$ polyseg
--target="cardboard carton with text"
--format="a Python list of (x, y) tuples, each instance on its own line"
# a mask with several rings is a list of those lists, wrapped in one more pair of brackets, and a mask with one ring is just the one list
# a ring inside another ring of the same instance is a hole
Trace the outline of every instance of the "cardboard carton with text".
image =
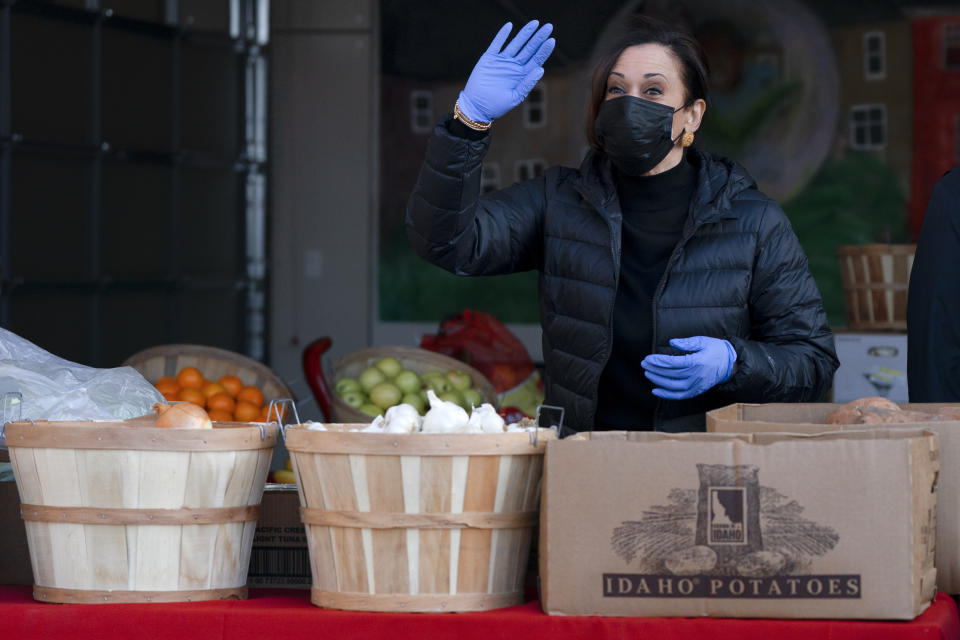
[[(740, 403), (727, 406), (707, 413), (707, 430), (713, 432), (738, 433), (756, 433), (789, 432), (811, 434), (831, 431), (885, 428), (928, 429), (938, 434), (941, 460), (938, 495), (937, 540), (936, 548), (937, 586), (939, 590), (951, 594), (960, 594), (960, 420), (946, 420), (896, 424), (854, 425), (825, 425), (827, 416), (842, 405), (826, 403), (768, 404), (746, 404)], [(935, 414), (945, 407), (956, 407), (960, 405), (939, 403), (902, 403), (901, 409), (924, 413)]]
[(311, 585), (311, 575), (308, 549), (304, 527), (300, 518), (300, 508), (299, 497), (295, 486), (268, 484), (263, 495), (260, 511), (251, 552), (251, 560), (248, 572), (248, 585), (254, 587), (270, 587), (300, 589), (308, 589)]
[(923, 611), (935, 594), (934, 543), (938, 441), (933, 432), (900, 430), (833, 433), (816, 436), (773, 434), (732, 435), (613, 432), (582, 434), (548, 444), (544, 468), (540, 544), (541, 601), (544, 611), (553, 615), (684, 616), (911, 619)]

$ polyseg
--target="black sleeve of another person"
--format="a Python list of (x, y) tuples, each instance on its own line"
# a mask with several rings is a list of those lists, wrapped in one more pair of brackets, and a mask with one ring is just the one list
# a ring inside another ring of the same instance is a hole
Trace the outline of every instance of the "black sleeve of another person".
[(960, 402), (960, 167), (955, 167), (938, 182), (930, 199), (919, 237), (909, 285), (908, 316), (908, 374), (909, 398), (911, 402)]

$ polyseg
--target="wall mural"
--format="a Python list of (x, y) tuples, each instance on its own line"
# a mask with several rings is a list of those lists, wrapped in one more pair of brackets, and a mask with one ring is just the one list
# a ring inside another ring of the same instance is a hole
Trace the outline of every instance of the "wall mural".
[(408, 246), (403, 226), (404, 207), (423, 158), (427, 137), (437, 119), (450, 110), (474, 63), (500, 25), (508, 19), (519, 25), (532, 17), (553, 22), (557, 45), (544, 78), (525, 103), (497, 122), (484, 168), (484, 189), (496, 189), (533, 176), (554, 163), (577, 166), (586, 150), (583, 124), (594, 52), (632, 13), (645, 13), (686, 25), (706, 48), (711, 65), (711, 97), (697, 144), (743, 163), (766, 193), (783, 205), (806, 252), (833, 326), (841, 329), (846, 321), (842, 286), (835, 252), (837, 245), (913, 241), (933, 185), (944, 172), (960, 162), (960, 6), (955, 2), (788, 0), (596, 0), (592, 2), (474, 0), (456, 3), (429, 3), (418, 0), (382, 0), (382, 33), (379, 291), (379, 322), (435, 322), (466, 307), (483, 310), (511, 323), (537, 323), (536, 272), (486, 278), (457, 278), (418, 259)]

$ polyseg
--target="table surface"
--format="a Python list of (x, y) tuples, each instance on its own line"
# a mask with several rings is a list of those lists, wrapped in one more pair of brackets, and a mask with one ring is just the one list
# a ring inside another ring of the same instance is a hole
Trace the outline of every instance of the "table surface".
[(628, 618), (547, 616), (534, 599), (523, 605), (486, 612), (433, 614), (357, 612), (321, 609), (311, 605), (307, 590), (251, 589), (249, 600), (162, 604), (63, 605), (34, 602), (29, 586), (0, 586), (0, 638), (63, 638), (182, 639), (196, 640), (218, 638), (234, 640), (276, 638), (310, 638), (389, 637), (393, 640), (454, 637), (458, 640), (483, 640), (543, 637), (562, 638), (646, 638), (733, 640), (853, 639), (888, 640), (923, 639), (960, 640), (960, 618), (952, 597), (939, 593), (934, 603), (922, 614), (910, 622), (823, 620), (760, 620), (705, 618)]

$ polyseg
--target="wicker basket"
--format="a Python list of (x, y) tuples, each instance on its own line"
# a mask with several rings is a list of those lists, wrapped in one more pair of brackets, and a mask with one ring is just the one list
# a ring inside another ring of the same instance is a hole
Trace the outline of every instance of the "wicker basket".
[(134, 368), (149, 381), (154, 382), (164, 376), (175, 376), (180, 369), (187, 366), (193, 366), (200, 370), (206, 378), (216, 380), (225, 375), (236, 375), (247, 385), (254, 385), (260, 388), (266, 400), (284, 398), (294, 399), (291, 390), (273, 371), (261, 363), (249, 357), (227, 350), (208, 346), (188, 344), (172, 344), (152, 347), (139, 352), (129, 357), (123, 364)]
[(221, 422), (212, 429), (155, 429), (149, 417), (125, 421), (10, 422), (6, 426), (7, 442), (20, 497), (34, 577), (34, 599), (45, 602), (74, 603), (160, 602), (246, 598), (246, 579), (258, 512), (276, 438), (276, 426)]
[(291, 452), (309, 548), (313, 581), (311, 599), (315, 605), (329, 608), (376, 611), (461, 611), (484, 610), (521, 604), (529, 551), (538, 514), (543, 456), (547, 441), (556, 437), (553, 430), (497, 434), (419, 434), (399, 435), (343, 432), (362, 425), (327, 425), (328, 431), (312, 431), (301, 425), (286, 429), (286, 446)]
[[(494, 387), (480, 372), (463, 362), (442, 354), (418, 348), (394, 347), (375, 347), (354, 352), (335, 362), (332, 389), (337, 380), (346, 377), (356, 378), (363, 371), (384, 357), (391, 356), (397, 358), (403, 367), (420, 374), (428, 370), (460, 370), (468, 374), (472, 381), (472, 385), (481, 395), (485, 402), (497, 407), (497, 396)], [(331, 399), (331, 423), (370, 423), (371, 417), (348, 405), (333, 391)]]
[(871, 244), (867, 245), (849, 245), (837, 247), (837, 252), (846, 300), (848, 328), (852, 330), (881, 330), (906, 331), (908, 287), (916, 245)]

